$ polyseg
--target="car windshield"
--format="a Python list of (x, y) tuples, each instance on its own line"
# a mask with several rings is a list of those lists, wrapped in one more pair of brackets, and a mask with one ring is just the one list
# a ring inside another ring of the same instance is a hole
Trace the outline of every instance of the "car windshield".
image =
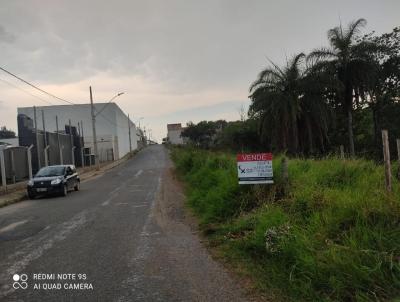
[(65, 167), (61, 166), (48, 166), (50, 167), (45, 167), (39, 170), (35, 177), (45, 177), (56, 176), (60, 176), (64, 175), (65, 171)]

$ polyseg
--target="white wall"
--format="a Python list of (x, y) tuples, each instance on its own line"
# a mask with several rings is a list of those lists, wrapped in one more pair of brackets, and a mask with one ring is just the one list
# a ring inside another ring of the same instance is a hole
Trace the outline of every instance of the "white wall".
[[(51, 131), (56, 131), (56, 116), (58, 116), (59, 128), (60, 130), (64, 130), (66, 125), (68, 125), (70, 118), (72, 126), (77, 126), (78, 122), (83, 121), (84, 135), (92, 135), (92, 128), (90, 104), (81, 104), (77, 105), (68, 105), (46, 106), (36, 107), (38, 125), (38, 129), (43, 129), (42, 124), (42, 118), (41, 111), (44, 110), (46, 130)], [(102, 135), (111, 134), (116, 135), (115, 118), (115, 111), (117, 107), (115, 103), (111, 103), (98, 115), (96, 117), (96, 131), (98, 135)], [(33, 107), (23, 107), (18, 109), (18, 114), (24, 114), (33, 119)], [(101, 110), (104, 107), (105, 103), (98, 103), (94, 106), (97, 112)]]
[[(128, 118), (115, 103), (110, 103), (105, 107), (106, 103), (95, 103), (95, 109), (97, 113), (104, 108), (102, 112), (96, 116), (96, 134), (99, 141), (103, 137), (117, 137), (114, 142), (115, 146), (115, 158), (121, 158), (129, 152)], [(71, 118), (71, 125), (75, 127), (82, 121), (84, 130), (82, 135), (86, 138), (93, 137), (90, 104), (79, 104), (77, 105), (66, 105), (46, 106), (36, 107), (37, 114), (38, 128), (42, 130), (42, 109), (45, 116), (45, 121), (46, 131), (52, 132), (56, 131), (56, 115), (58, 118), (59, 130), (65, 130), (65, 125), (68, 125)], [(23, 107), (18, 109), (18, 114), (24, 114), (33, 119), (34, 115), (33, 111), (33, 107)], [(134, 123), (130, 120), (132, 143), (132, 150), (136, 150), (137, 146), (135, 135), (136, 129)]]
[[(101, 136), (97, 136), (97, 145), (99, 157), (100, 162), (104, 162), (110, 160), (108, 156), (111, 148), (113, 151), (114, 160), (118, 160), (119, 159), (119, 155), (117, 143), (117, 138), (116, 136), (108, 135), (99, 135)], [(91, 136), (86, 136), (84, 137), (85, 147), (90, 147), (93, 153), (94, 148), (93, 141), (93, 137)]]
[(183, 144), (183, 140), (181, 136), (182, 130), (183, 129), (178, 129), (180, 130), (169, 130), (168, 133), (168, 138), (170, 143), (173, 144)]
[(131, 138), (134, 138), (136, 141), (136, 143), (141, 141), (142, 140), (142, 136), (144, 135), (142, 131), (138, 128), (135, 128), (136, 132), (135, 130), (135, 136)]
[[(116, 121), (117, 127), (116, 127), (118, 139), (119, 151), (119, 157), (122, 157), (130, 151), (129, 138), (128, 118), (122, 111), (118, 106), (115, 111)], [(131, 139), (132, 150), (137, 149), (136, 132), (136, 128), (133, 122), (129, 120), (129, 126), (131, 127), (130, 131)]]

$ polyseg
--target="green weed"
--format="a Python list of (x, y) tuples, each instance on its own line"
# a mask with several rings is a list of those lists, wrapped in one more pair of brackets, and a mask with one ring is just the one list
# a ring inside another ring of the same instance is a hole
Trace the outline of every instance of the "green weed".
[(268, 186), (238, 186), (235, 157), (228, 154), (186, 149), (175, 149), (172, 154), (177, 170), (188, 185), (188, 204), (200, 218), (203, 228), (212, 227), (214, 231), (209, 233), (210, 239), (222, 251), (226, 259), (236, 263), (240, 262), (254, 278), (259, 288), (265, 291), (278, 289), (285, 299), (312, 301), (378, 301), (396, 299), (400, 294), (400, 185), (394, 180), (393, 193), (385, 193), (383, 168), (370, 161), (360, 160), (340, 160), (335, 158), (320, 160), (293, 159), (289, 161), (289, 190), (282, 194), (281, 167), (281, 156), (274, 159), (275, 184)]

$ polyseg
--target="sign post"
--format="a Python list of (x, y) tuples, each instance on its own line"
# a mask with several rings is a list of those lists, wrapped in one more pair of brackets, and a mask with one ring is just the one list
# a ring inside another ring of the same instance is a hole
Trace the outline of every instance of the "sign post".
[(271, 153), (254, 153), (250, 154), (237, 154), (237, 164), (239, 184), (270, 184), (274, 183), (273, 178), (272, 155)]

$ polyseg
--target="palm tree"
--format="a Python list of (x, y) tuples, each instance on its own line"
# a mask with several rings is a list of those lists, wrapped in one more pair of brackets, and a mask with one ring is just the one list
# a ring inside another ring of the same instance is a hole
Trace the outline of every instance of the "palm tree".
[(339, 92), (340, 102), (347, 116), (347, 127), (349, 143), (349, 147), (351, 156), (355, 155), (353, 127), (353, 112), (354, 102), (357, 98), (357, 93), (366, 81), (369, 71), (373, 67), (370, 60), (371, 54), (376, 48), (373, 44), (359, 39), (360, 29), (366, 24), (366, 20), (361, 18), (354, 22), (350, 23), (345, 30), (341, 25), (328, 31), (328, 39), (330, 44), (330, 48), (322, 48), (312, 51), (308, 57), (309, 60), (316, 60), (320, 64), (329, 65), (329, 68), (334, 69), (337, 77), (340, 82), (342, 87)]
[(305, 54), (300, 53), (287, 62), (285, 67), (281, 68), (276, 64), (270, 61), (271, 66), (263, 70), (250, 88), (252, 103), (249, 110), (251, 116), (259, 118), (262, 141), (268, 140), (280, 150), (290, 150), (292, 154), (304, 153), (313, 154), (317, 151), (324, 152), (326, 143), (328, 139), (328, 124), (331, 118), (331, 111), (327, 102), (330, 98), (331, 91), (336, 88), (336, 84), (325, 64), (320, 64), (309, 66), (302, 65)]
[(299, 98), (299, 90), (303, 72), (299, 66), (305, 56), (302, 52), (287, 62), (286, 66), (282, 68), (270, 61), (272, 66), (268, 67), (260, 72), (255, 82), (251, 85), (250, 90), (252, 102), (250, 109), (254, 114), (259, 114), (261, 121), (261, 133), (263, 137), (268, 137), (282, 149), (284, 150), (288, 148), (290, 143), (290, 148), (293, 153), (297, 152), (299, 143), (298, 126), (298, 117), (300, 113)]
[(332, 112), (333, 114), (332, 108), (329, 104), (332, 100), (332, 92), (337, 89), (337, 83), (329, 71), (325, 69), (325, 66), (316, 65), (314, 66), (307, 66), (307, 67), (301, 82), (302, 92), (300, 106), (301, 104), (301, 115), (299, 118), (299, 122), (302, 126), (303, 129), (302, 134), (303, 141), (308, 143), (308, 147), (303, 146), (303, 150), (307, 148), (308, 154), (314, 154), (317, 148), (323, 154), (326, 150), (326, 143), (329, 143), (328, 132), (329, 124), (333, 117)]

